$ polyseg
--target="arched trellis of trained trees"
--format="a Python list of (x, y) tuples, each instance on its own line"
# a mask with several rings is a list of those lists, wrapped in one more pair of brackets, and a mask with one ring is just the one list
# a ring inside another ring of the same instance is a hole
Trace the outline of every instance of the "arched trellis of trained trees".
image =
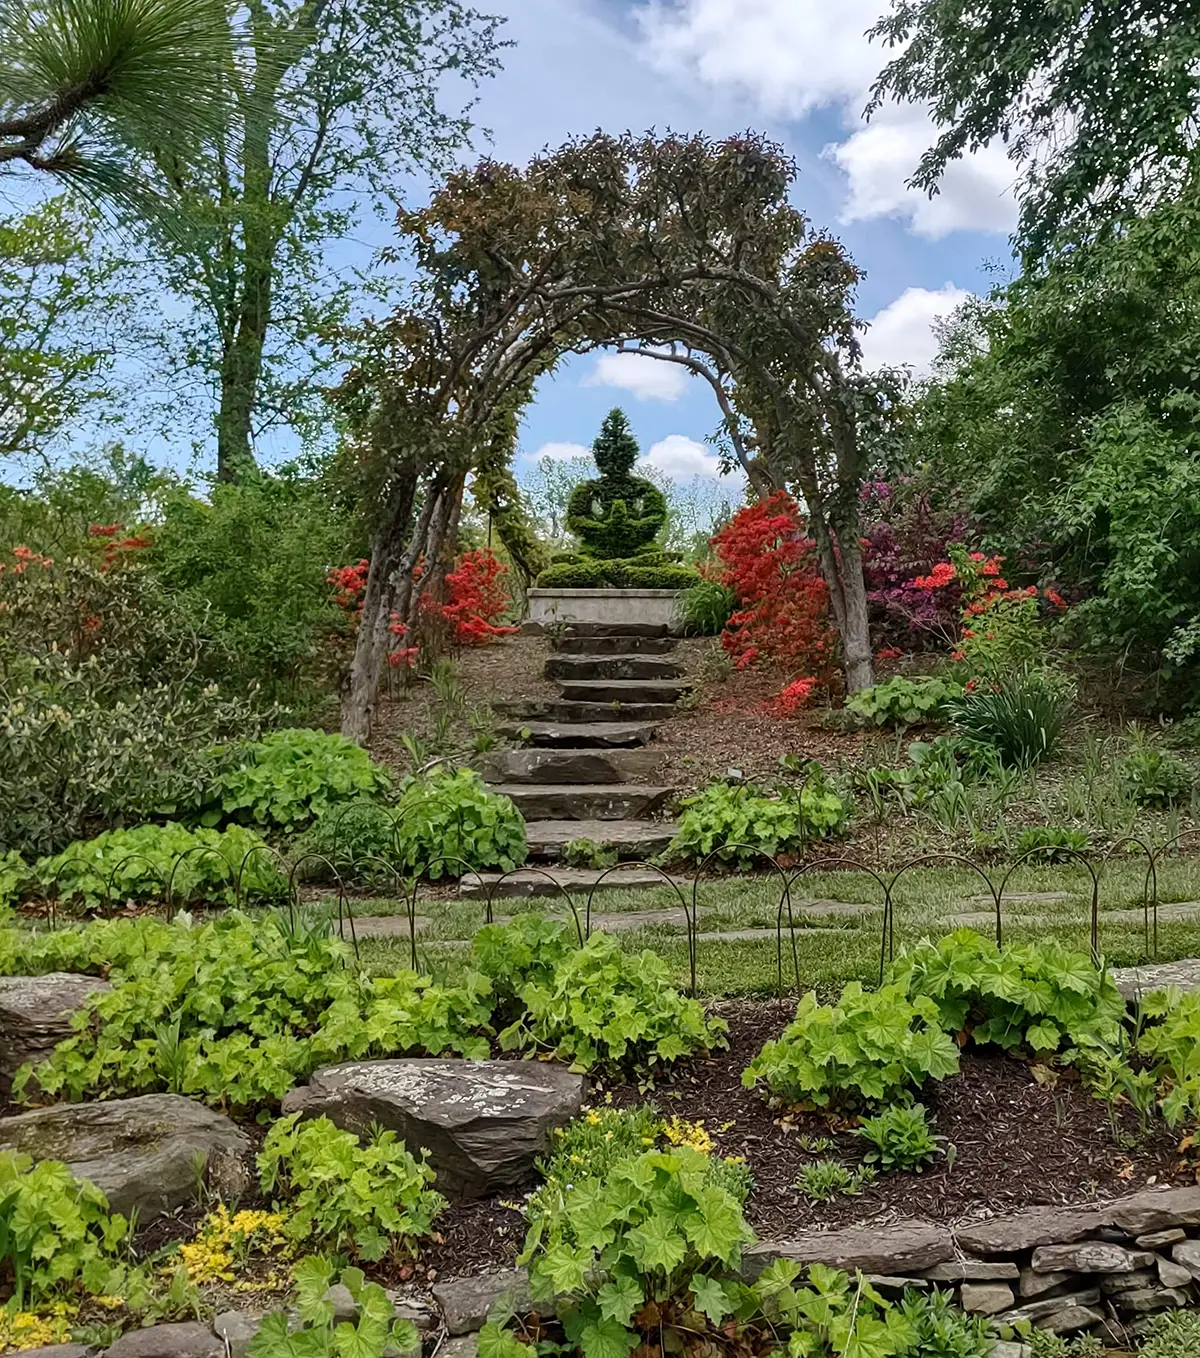
[(797, 169), (779, 147), (754, 133), (714, 143), (703, 137), (596, 135), (538, 156), (525, 170), (488, 161), (452, 176), (423, 210), (401, 213), (397, 226), (418, 269), (408, 304), (361, 336), (359, 359), (342, 392), (352, 433), (343, 456), (372, 531), (371, 565), (353, 662), (343, 693), (343, 731), (355, 739), (367, 736), (387, 647), (388, 615), (414, 616), (419, 591), (435, 588), (468, 476), (484, 461), (494, 469), (498, 440), (512, 450), (518, 418), (537, 381), (566, 354), (610, 346), (640, 348), (658, 360), (683, 364), (709, 382), (718, 400), (728, 442), (758, 492), (791, 485), (802, 497), (829, 589), (849, 689), (873, 681), (858, 520), (859, 488), (888, 423), (898, 387), (894, 374), (864, 374), (851, 307), (859, 273), (838, 242), (816, 230), (788, 199)]

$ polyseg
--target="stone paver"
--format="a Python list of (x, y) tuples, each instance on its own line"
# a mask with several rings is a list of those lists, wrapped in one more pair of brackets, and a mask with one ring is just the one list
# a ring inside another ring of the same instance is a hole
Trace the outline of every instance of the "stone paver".
[(584, 784), (628, 784), (652, 780), (664, 762), (665, 755), (654, 749), (589, 748), (547, 749), (537, 747), (495, 752), (481, 761), (480, 770), (485, 781), (491, 784), (577, 785)]
[(668, 680), (679, 679), (683, 672), (678, 660), (666, 657), (640, 654), (567, 654), (557, 653), (550, 656), (543, 669), (546, 679), (561, 680)]
[(1114, 969), (1111, 974), (1118, 989), (1127, 1000), (1135, 1001), (1141, 996), (1172, 987), (1187, 991), (1200, 991), (1200, 959), (1193, 958), (1173, 962)]
[(556, 859), (568, 842), (585, 838), (600, 845), (616, 848), (620, 857), (643, 859), (651, 857), (665, 850), (673, 838), (675, 827), (672, 823), (635, 820), (576, 820), (557, 819), (526, 822), (526, 836), (530, 857), (536, 859)]
[(492, 785), (491, 790), (510, 799), (527, 821), (572, 820), (624, 821), (648, 818), (661, 810), (678, 795), (678, 789), (672, 787), (603, 782), (592, 784), (541, 784), (513, 783)]
[[(652, 869), (631, 867), (598, 870), (555, 866), (536, 870), (521, 870), (510, 874), (490, 873), (470, 873), (461, 878), (458, 894), (463, 899), (487, 899), (490, 893), (493, 899), (543, 897), (562, 897), (562, 890), (583, 895), (598, 883), (602, 883), (601, 889), (640, 890), (668, 887), (671, 881)], [(690, 881), (681, 881), (680, 885), (690, 891)]]
[(685, 680), (615, 679), (596, 679), (592, 680), (557, 680), (562, 699), (587, 702), (616, 703), (676, 703), (692, 686)]
[(631, 720), (614, 720), (579, 722), (530, 720), (502, 725), (498, 728), (499, 735), (509, 739), (525, 738), (533, 746), (578, 748), (598, 746), (633, 747), (647, 744), (652, 740), (658, 728), (655, 722)]
[[(359, 938), (378, 938), (409, 937), (410, 925), (407, 914), (358, 916), (356, 913), (353, 917), (353, 936)], [(415, 932), (419, 935), (430, 927), (432, 920), (423, 914), (414, 917)], [(340, 936), (348, 941), (352, 936), (350, 919), (342, 918)], [(333, 925), (335, 934), (339, 932), (337, 920)]]

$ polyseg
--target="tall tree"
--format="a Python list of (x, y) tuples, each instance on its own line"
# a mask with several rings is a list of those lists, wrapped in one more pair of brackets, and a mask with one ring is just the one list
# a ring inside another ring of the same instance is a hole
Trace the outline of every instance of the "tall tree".
[(233, 116), (216, 149), (214, 173), (199, 174), (164, 152), (159, 159), (189, 218), (204, 227), (167, 252), (166, 281), (192, 305), (192, 321), (178, 332), (177, 363), (201, 370), (217, 393), (217, 475), (227, 481), (252, 460), (255, 433), (276, 424), (300, 424), (315, 413), (320, 375), (329, 362), (327, 336), (348, 315), (353, 288), (346, 271), (333, 268), (327, 255), (331, 245), (352, 235), (359, 218), (347, 195), (357, 194), (381, 211), (413, 168), (441, 166), (468, 134), (467, 117), (442, 106), (456, 88), (487, 76), (497, 63), (499, 22), (456, 0), (250, 0), (233, 12), (243, 48), (232, 79)]
[(130, 277), (124, 259), (96, 243), (89, 212), (63, 195), (26, 214), (0, 222), (0, 458), (42, 459), (51, 445), (80, 418), (107, 419), (115, 415), (114, 367), (133, 315), (132, 300), (126, 289)]
[(1194, 176), (1200, 106), (1200, 9), (1178, 0), (900, 0), (893, 0), (892, 11), (873, 28), (872, 35), (904, 50), (884, 68), (875, 87), (872, 109), (889, 96), (930, 105), (941, 136), (924, 154), (911, 183), (932, 193), (949, 163), (999, 137), (1023, 170), (1021, 239), (1038, 256), (1058, 237), (1092, 234), (1096, 221), (1111, 222), (1173, 193)]
[(45, 171), (88, 193), (143, 212), (154, 207), (155, 186), (147, 157), (167, 145), (179, 163), (202, 157), (227, 122), (233, 45), (224, 0), (0, 0), (0, 168)]

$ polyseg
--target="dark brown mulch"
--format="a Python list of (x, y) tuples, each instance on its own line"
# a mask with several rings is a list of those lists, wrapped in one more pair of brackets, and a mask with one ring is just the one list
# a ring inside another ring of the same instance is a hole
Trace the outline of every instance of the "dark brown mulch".
[[(949, 1220), (1122, 1195), (1155, 1184), (1194, 1181), (1191, 1172), (1179, 1162), (1176, 1137), (1159, 1123), (1142, 1137), (1136, 1116), (1126, 1107), (1117, 1116), (1120, 1141), (1114, 1136), (1107, 1108), (1066, 1071), (1052, 1088), (1038, 1083), (1029, 1065), (1002, 1055), (964, 1052), (960, 1076), (928, 1087), (926, 1099), (936, 1131), (957, 1147), (952, 1169), (942, 1162), (924, 1174), (884, 1174), (860, 1195), (812, 1205), (793, 1186), (803, 1165), (821, 1158), (835, 1158), (851, 1168), (861, 1160), (863, 1144), (850, 1127), (811, 1113), (788, 1117), (741, 1084), (742, 1071), (765, 1040), (778, 1035), (793, 1014), (795, 1005), (736, 1003), (718, 1007), (730, 1024), (730, 1049), (684, 1067), (648, 1095), (629, 1083), (595, 1091), (596, 1102), (610, 1094), (618, 1107), (650, 1102), (664, 1114), (703, 1122), (722, 1155), (744, 1156), (755, 1180), (746, 1215), (761, 1238), (783, 1238), (803, 1231), (914, 1217)], [(524, 1234), (519, 1212), (494, 1198), (450, 1208), (438, 1224), (444, 1241), (422, 1252), (423, 1263), (448, 1276), (513, 1264)], [(836, 1149), (814, 1154), (799, 1145), (804, 1135), (832, 1138)], [(514, 1190), (502, 1202), (519, 1203), (522, 1193)]]

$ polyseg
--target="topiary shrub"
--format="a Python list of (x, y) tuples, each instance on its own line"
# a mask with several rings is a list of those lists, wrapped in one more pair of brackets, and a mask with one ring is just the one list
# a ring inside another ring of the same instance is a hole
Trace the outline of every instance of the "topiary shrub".
[(571, 589), (604, 588), (608, 585), (604, 570), (599, 562), (579, 562), (575, 564), (565, 563), (551, 566), (539, 574), (536, 584), (538, 588), (555, 589)]
[(652, 483), (631, 473), (640, 450), (622, 410), (614, 409), (607, 415), (592, 450), (601, 478), (581, 483), (568, 497), (566, 527), (582, 541), (586, 554), (602, 559), (619, 559), (634, 556), (640, 549), (653, 543), (666, 521), (667, 507), (663, 493)]

